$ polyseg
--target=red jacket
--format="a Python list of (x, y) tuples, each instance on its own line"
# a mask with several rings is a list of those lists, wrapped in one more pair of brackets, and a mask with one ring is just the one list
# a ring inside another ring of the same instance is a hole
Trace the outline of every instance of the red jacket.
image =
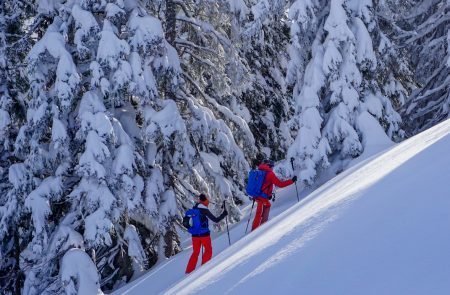
[(258, 167), (259, 170), (265, 171), (267, 172), (264, 183), (263, 183), (262, 187), (262, 191), (270, 197), (272, 196), (273, 186), (274, 185), (278, 187), (285, 187), (294, 183), (291, 179), (285, 180), (287, 181), (282, 181), (278, 178), (277, 177), (271, 168), (266, 164), (260, 164)]

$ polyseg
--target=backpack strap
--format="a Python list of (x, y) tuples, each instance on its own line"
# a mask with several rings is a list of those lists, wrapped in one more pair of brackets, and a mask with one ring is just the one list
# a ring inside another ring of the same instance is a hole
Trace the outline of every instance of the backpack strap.
[(264, 195), (260, 196), (266, 198), (270, 199), (271, 197), (272, 196), (268, 196), (264, 191), (266, 187), (267, 188), (272, 184), (267, 184), (266, 182), (266, 178), (269, 172), (270, 171), (261, 170), (258, 168), (257, 170), (264, 172), (264, 177), (263, 184), (261, 188), (261, 193)]
[(264, 180), (263, 184), (264, 184), (261, 188), (261, 192), (267, 197), (265, 198), (269, 198), (269, 199), (273, 196), (269, 196), (265, 193), (265, 189), (268, 188), (269, 188), (270, 185), (273, 185), (271, 184), (266, 183), (266, 179), (269, 172), (270, 173), (269, 171), (265, 171)]

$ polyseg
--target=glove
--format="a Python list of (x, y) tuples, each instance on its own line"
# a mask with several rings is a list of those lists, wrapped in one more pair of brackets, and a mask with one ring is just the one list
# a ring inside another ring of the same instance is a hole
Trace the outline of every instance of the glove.
[(295, 182), (297, 181), (297, 176), (293, 176), (295, 177), (292, 177), (292, 181)]

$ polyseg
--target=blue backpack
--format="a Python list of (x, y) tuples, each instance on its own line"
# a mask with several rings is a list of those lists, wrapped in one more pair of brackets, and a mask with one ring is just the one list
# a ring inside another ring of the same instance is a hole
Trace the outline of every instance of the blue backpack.
[(265, 171), (260, 170), (256, 169), (254, 169), (249, 172), (248, 176), (248, 180), (246, 190), (247, 194), (252, 197), (258, 197), (269, 198), (269, 196), (262, 191), (262, 189), (265, 179), (267, 172)]
[[(209, 229), (208, 220), (206, 217), (202, 218), (202, 216), (201, 211), (197, 208), (197, 204), (191, 209), (187, 210), (183, 219), (183, 225), (187, 228), (189, 233), (193, 235), (200, 235), (204, 234), (209, 233)], [(190, 223), (190, 219), (192, 219), (192, 226)]]

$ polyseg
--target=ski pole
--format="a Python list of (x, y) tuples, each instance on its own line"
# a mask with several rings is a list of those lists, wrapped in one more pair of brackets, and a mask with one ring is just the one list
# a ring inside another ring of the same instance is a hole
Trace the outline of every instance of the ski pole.
[[(299, 197), (297, 185), (297, 182), (295, 182), (296, 191), (297, 195), (298, 203), (299, 201)], [(291, 160), (291, 165), (294, 172), (295, 169), (294, 168), (293, 161), (294, 163), (294, 158), (291, 157), (290, 162)]]
[(255, 203), (255, 199), (253, 199), (253, 202), (249, 216), (248, 222), (246, 227), (245, 234), (247, 233), (248, 228), (251, 217), (252, 211)]
[[(228, 237), (229, 245), (231, 245), (230, 235), (229, 231), (228, 220), (228, 216), (226, 216), (226, 224)], [(225, 201), (223, 201), (223, 205), (225, 209), (226, 208), (225, 205)]]

